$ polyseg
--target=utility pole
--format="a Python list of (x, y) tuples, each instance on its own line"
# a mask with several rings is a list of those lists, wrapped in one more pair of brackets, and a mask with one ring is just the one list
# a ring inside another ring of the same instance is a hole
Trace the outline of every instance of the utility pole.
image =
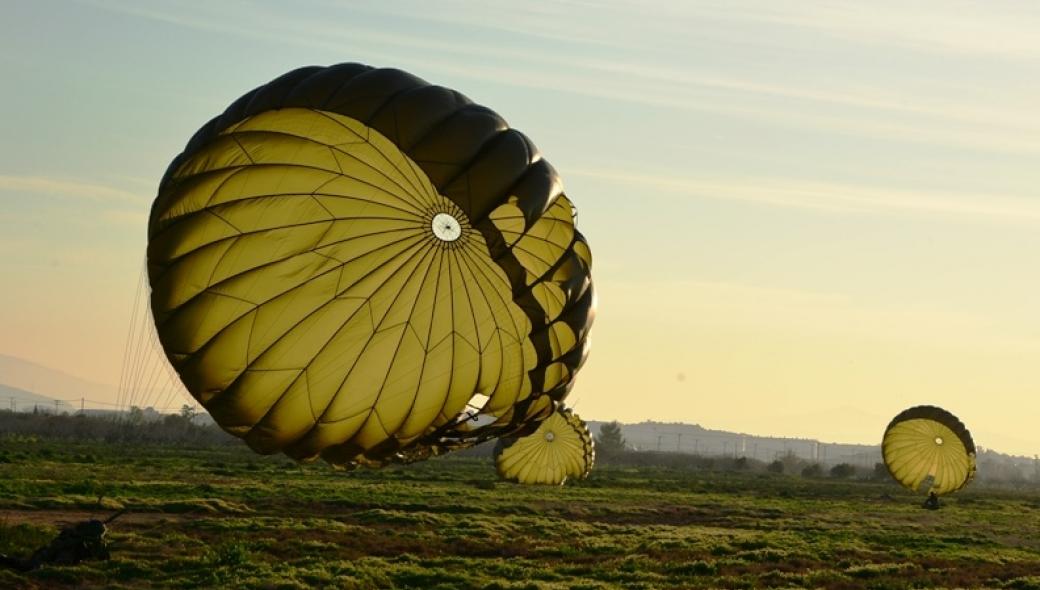
[(662, 435), (658, 434), (657, 437), (657, 451), (660, 452), (661, 450)]
[(62, 402), (59, 400), (54, 400), (55, 411), (55, 415), (58, 415), (59, 411), (58, 409), (59, 405)]
[(81, 405), (80, 414), (83, 415), (85, 414), (85, 398), (81, 397)]
[(11, 411), (14, 412), (17, 410), (17, 405), (16, 400), (14, 396), (10, 396), (10, 403)]
[(682, 451), (680, 451), (680, 449), (682, 433), (680, 432), (681, 433), (677, 433), (677, 447), (676, 449), (677, 453)]

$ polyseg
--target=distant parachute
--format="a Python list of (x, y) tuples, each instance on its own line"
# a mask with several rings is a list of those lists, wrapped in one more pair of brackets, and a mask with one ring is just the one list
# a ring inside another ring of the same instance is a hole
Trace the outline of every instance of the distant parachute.
[(899, 483), (910, 490), (930, 494), (942, 495), (957, 491), (967, 485), (976, 473), (976, 450), (970, 434), (961, 421), (945, 410), (932, 406), (918, 406), (903, 411), (893, 419), (886, 429), (882, 444), (883, 457), (888, 470)]
[(555, 171), (525, 135), (509, 127), (501, 117), (452, 90), (430, 84), (403, 71), (350, 64), (296, 69), (243, 96), (196, 133), (164, 174), (149, 219), (148, 264), (152, 309), (161, 345), (188, 390), (222, 426), (261, 453), (283, 452), (299, 460), (323, 459), (347, 467), (416, 460), (530, 428), (551, 415), (570, 390), (586, 356), (594, 306), (589, 245), (575, 227), (575, 211)]
[(496, 467), (500, 476), (504, 479), (526, 484), (561, 485), (570, 477), (582, 479), (586, 478), (591, 470), (595, 457), (593, 438), (586, 424), (569, 409), (560, 408), (541, 424), (532, 434), (516, 438), (504, 438), (499, 441), (495, 450)]

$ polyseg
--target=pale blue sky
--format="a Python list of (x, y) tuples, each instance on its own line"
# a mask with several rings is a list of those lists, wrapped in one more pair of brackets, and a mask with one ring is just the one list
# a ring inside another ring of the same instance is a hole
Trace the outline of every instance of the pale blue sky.
[(561, 173), (594, 253), (600, 304), (591, 358), (571, 399), (586, 418), (683, 420), (720, 428), (867, 442), (904, 406), (937, 403), (962, 416), (982, 444), (1023, 453), (1039, 452), (1040, 259), (1040, 122), (1035, 113), (1040, 100), (1040, 5), (1029, 2), (300, 2), (31, 1), (5, 2), (0, 29), (0, 252), (0, 350), (101, 382), (117, 382), (130, 304), (143, 256), (146, 214), (160, 174), (197, 128), (242, 93), (296, 66), (351, 61), (403, 68), (490, 106), (531, 137)]

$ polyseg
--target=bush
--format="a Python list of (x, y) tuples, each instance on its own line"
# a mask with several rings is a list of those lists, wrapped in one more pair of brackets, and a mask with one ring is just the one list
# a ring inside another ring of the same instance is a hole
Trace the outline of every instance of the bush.
[(803, 468), (801, 472), (801, 476), (807, 478), (816, 478), (822, 476), (822, 466), (818, 463), (813, 463)]
[(620, 422), (614, 421), (600, 426), (599, 433), (595, 438), (596, 452), (603, 455), (610, 456), (618, 455), (624, 452), (627, 447), (627, 443), (622, 434)]
[(889, 480), (890, 474), (886, 466), (883, 462), (877, 462), (874, 466), (872, 475), (872, 479), (879, 481), (884, 481)]
[[(205, 446), (240, 445), (239, 440), (223, 431), (214, 424), (198, 425), (179, 415), (162, 415), (152, 420), (146, 420), (141, 410), (134, 408), (135, 412), (99, 416), (83, 415), (70, 416), (39, 413), (0, 411), (0, 437), (7, 441), (34, 444), (42, 440), (48, 441), (87, 440), (120, 444), (157, 444), (183, 446)], [(37, 456), (44, 459), (54, 459), (60, 456), (53, 448), (45, 447), (34, 451)], [(76, 458), (85, 463), (96, 462), (96, 457), (86, 455)]]
[(841, 463), (833, 466), (830, 470), (830, 474), (832, 478), (846, 479), (856, 475), (856, 467), (848, 463)]

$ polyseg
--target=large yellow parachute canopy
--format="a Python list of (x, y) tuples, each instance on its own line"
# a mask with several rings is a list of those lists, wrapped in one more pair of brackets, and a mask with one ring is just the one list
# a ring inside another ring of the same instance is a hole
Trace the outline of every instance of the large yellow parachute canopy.
[(501, 439), (495, 449), (496, 467), (501, 478), (526, 484), (538, 484), (559, 485), (564, 483), (568, 477), (583, 479), (587, 477), (592, 468), (595, 456), (593, 438), (585, 422), (570, 410), (562, 407), (541, 423), (534, 433), (522, 437)]
[(893, 477), (909, 490), (940, 495), (957, 491), (967, 485), (974, 476), (976, 469), (976, 450), (970, 434), (961, 421), (945, 410), (932, 406), (917, 406), (904, 411), (895, 417), (888, 426), (883, 437), (882, 450), (884, 461)]
[(403, 71), (351, 64), (296, 69), (244, 95), (198, 131), (164, 175), (150, 214), (148, 260), (152, 310), (162, 346), (186, 387), (220, 425), (262, 453), (282, 452), (301, 461), (321, 457), (334, 464), (352, 466), (414, 460), (535, 427), (565, 398), (587, 354), (587, 336), (594, 312), (590, 248), (574, 225), (575, 212), (555, 171), (529, 140), (495, 113), (450, 89), (432, 85)]

